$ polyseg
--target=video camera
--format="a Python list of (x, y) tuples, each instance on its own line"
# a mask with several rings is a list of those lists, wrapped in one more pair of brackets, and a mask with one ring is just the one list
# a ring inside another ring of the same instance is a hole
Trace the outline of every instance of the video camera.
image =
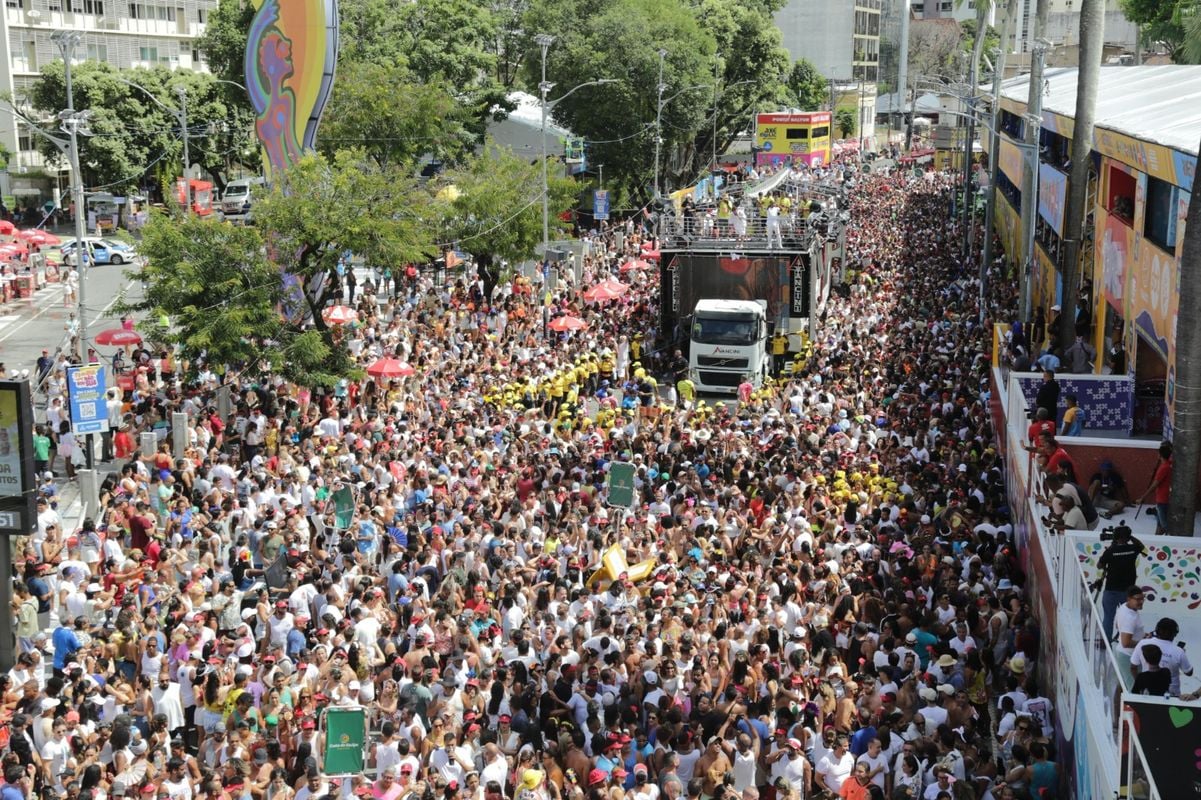
[(1108, 526), (1103, 528), (1099, 538), (1102, 541), (1110, 541), (1116, 538), (1128, 539), (1132, 538), (1132, 530), (1126, 524), (1121, 524), (1117, 526)]

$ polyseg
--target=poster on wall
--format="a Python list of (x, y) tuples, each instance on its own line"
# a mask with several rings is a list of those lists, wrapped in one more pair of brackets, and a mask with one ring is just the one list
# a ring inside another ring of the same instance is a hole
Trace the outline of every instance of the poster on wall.
[(1103, 283), (1106, 302), (1124, 313), (1125, 288), (1129, 262), (1133, 246), (1134, 233), (1133, 229), (1114, 216), (1107, 216), (1105, 220), (1100, 251), (1103, 265)]
[(1170, 789), (1163, 797), (1184, 798), (1201, 798), (1201, 714), (1194, 705), (1160, 700), (1131, 700), (1124, 704), (1135, 716), (1134, 724), (1145, 757), (1148, 770), (1161, 792)]

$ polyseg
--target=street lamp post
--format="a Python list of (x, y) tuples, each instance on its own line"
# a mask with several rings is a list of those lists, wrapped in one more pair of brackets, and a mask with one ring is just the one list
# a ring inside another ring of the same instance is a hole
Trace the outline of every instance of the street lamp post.
[(661, 133), (661, 117), (664, 104), (663, 95), (666, 87), (663, 81), (665, 58), (668, 51), (662, 48), (658, 50), (659, 60), (659, 65), (657, 91), (657, 106), (655, 140), (654, 191), (654, 199), (658, 198), (660, 185), (659, 180), (660, 154), (662, 138)]
[[(87, 355), (88, 326), (86, 316), (87, 253), (85, 240), (85, 217), (86, 209), (78, 149), (78, 136), (80, 129), (86, 121), (86, 116), (78, 115), (74, 111), (72, 69), (75, 48), (82, 42), (82, 34), (76, 31), (56, 31), (50, 38), (59, 49), (63, 59), (67, 106), (61, 117), (63, 130), (69, 134), (68, 157), (71, 170), (71, 188), (75, 207), (76, 265), (79, 272), (79, 281), (77, 317), (79, 327), (80, 357), (82, 361)], [(87, 455), (88, 469), (92, 464), (92, 453), (89, 445)]]
[(549, 242), (548, 180), (546, 130), (547, 116), (547, 96), (553, 85), (547, 82), (546, 73), (547, 52), (556, 38), (548, 34), (539, 34), (534, 38), (541, 51), (541, 79), (539, 84), (541, 120), (540, 130), (541, 146), (542, 216), (542, 237), (543, 259), (547, 258), (547, 250)]

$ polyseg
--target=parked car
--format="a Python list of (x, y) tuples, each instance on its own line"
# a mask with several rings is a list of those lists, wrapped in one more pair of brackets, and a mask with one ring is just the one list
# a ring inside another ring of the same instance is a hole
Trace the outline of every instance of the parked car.
[[(89, 253), (88, 259), (98, 266), (111, 264), (118, 265), (134, 262), (137, 257), (136, 249), (131, 245), (121, 241), (104, 237), (86, 237), (84, 241)], [(75, 263), (76, 240), (71, 240), (61, 244), (61, 251), (66, 262)]]

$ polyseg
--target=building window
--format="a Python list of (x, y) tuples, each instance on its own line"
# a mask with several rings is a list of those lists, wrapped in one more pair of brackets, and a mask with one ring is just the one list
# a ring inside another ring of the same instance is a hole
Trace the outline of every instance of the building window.
[(1148, 176), (1146, 198), (1144, 212), (1144, 236), (1170, 254), (1175, 254), (1177, 238), (1177, 212), (1179, 189), (1170, 183)]
[(131, 3), (129, 7), (130, 11), (130, 18), (137, 19), (155, 20), (173, 22), (176, 20), (176, 9), (170, 6), (154, 5), (143, 3)]
[(144, 46), (139, 48), (140, 56), (140, 60), (144, 62), (156, 62), (159, 60), (157, 47), (148, 47)]
[(103, 0), (83, 0), (82, 4), (84, 13), (95, 15), (104, 15), (104, 5)]
[(35, 149), (35, 145), (30, 131), (21, 125), (18, 132), (18, 149), (21, 151), (31, 151)]
[(1128, 225), (1133, 225), (1135, 207), (1134, 203), (1136, 184), (1134, 176), (1118, 168), (1111, 166), (1109, 170), (1108, 193), (1106, 207), (1110, 214), (1121, 219)]
[(108, 62), (107, 44), (102, 44), (88, 43), (86, 47), (87, 59), (90, 61), (95, 61)]
[(6, 7), (16, 9), (24, 9), (24, 0), (6, 0)]
[(198, 22), (202, 25), (206, 24), (207, 20), (207, 10), (204, 8), (200, 8), (197, 10), (198, 18)]

